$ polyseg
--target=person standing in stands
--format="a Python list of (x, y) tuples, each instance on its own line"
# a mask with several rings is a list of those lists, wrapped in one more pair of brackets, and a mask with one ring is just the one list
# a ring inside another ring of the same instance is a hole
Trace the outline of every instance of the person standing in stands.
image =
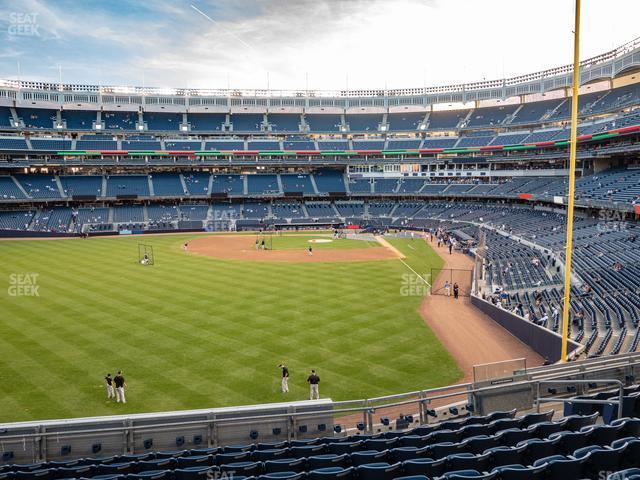
[(126, 384), (125, 379), (120, 370), (117, 374), (113, 379), (115, 384), (116, 396), (116, 400), (119, 404), (119, 402), (126, 403), (125, 394), (125, 390)]
[(456, 281), (453, 286), (454, 299), (458, 299), (459, 295), (459, 287)]
[(320, 377), (316, 374), (315, 370), (311, 370), (311, 373), (307, 379), (310, 386), (310, 400), (316, 399), (320, 399), (318, 385), (320, 381)]
[(105, 380), (107, 391), (108, 399), (116, 398), (115, 397), (115, 396), (113, 384), (113, 378), (112, 378), (110, 373), (108, 373), (105, 378)]
[(278, 365), (278, 366), (282, 371), (281, 389), (282, 393), (287, 393), (289, 392), (288, 381), (289, 375), (289, 371), (287, 366), (283, 364)]

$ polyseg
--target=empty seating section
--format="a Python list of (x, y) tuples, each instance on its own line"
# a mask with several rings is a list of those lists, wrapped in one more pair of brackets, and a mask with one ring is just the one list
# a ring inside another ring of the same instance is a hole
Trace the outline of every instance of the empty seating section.
[(37, 150), (57, 151), (58, 150), (70, 150), (72, 145), (71, 140), (59, 139), (47, 139), (31, 138), (31, 143), (32, 149)]
[(369, 202), (368, 207), (368, 212), (371, 217), (390, 217), (395, 207), (395, 202)]
[(183, 115), (180, 113), (154, 112), (145, 112), (143, 118), (147, 125), (147, 129), (153, 131), (178, 131), (182, 122)]
[(266, 218), (269, 214), (269, 206), (267, 203), (259, 202), (244, 202), (243, 214), (245, 218), (256, 219), (262, 219)]
[(209, 132), (222, 131), (226, 118), (226, 114), (216, 113), (188, 113), (188, 120), (190, 124), (191, 130), (201, 132)]
[(379, 114), (346, 114), (346, 122), (349, 127), (349, 131), (354, 132), (377, 132), (379, 124), (382, 123), (383, 116)]
[(51, 175), (45, 175), (17, 174), (15, 177), (22, 187), (30, 197), (35, 199), (54, 198), (60, 198), (61, 194), (55, 176)]
[(415, 178), (404, 178), (399, 181), (398, 193), (415, 193), (419, 192), (425, 183), (425, 179)]
[(475, 127), (498, 126), (504, 124), (520, 106), (516, 104), (514, 105), (508, 105), (489, 107), (479, 108), (474, 110), (466, 123), (466, 127)]
[(25, 127), (32, 129), (46, 129), (53, 130), (56, 118), (56, 111), (48, 109), (22, 108), (16, 108), (16, 112), (19, 119), (23, 121)]
[(7, 107), (0, 107), (0, 127), (13, 127), (13, 118), (10, 109)]
[(334, 170), (322, 169), (317, 171), (314, 175), (315, 182), (319, 193), (340, 192), (346, 192), (345, 187), (344, 178), (341, 172)]
[(293, 202), (277, 202), (272, 205), (272, 210), (274, 217), (284, 219), (292, 219), (305, 218), (304, 208), (301, 203)]
[(372, 183), (370, 179), (366, 178), (349, 178), (349, 191), (353, 194), (360, 194), (358, 193), (367, 194), (372, 194)]
[(14, 181), (13, 177), (7, 176), (0, 176), (0, 200), (22, 199), (27, 198), (23, 192)]
[(398, 186), (398, 179), (376, 179), (373, 183), (375, 193), (382, 194), (394, 193)]
[(154, 194), (156, 196), (184, 196), (186, 193), (181, 180), (179, 174), (175, 173), (156, 173), (149, 175), (153, 184)]
[(211, 208), (211, 215), (214, 220), (225, 219), (237, 219), (241, 218), (242, 214), (242, 205), (238, 204), (214, 203)]
[(422, 140), (418, 139), (389, 139), (387, 143), (387, 150), (406, 149), (417, 149), (421, 147)]
[(308, 202), (305, 204), (309, 217), (316, 218), (334, 218), (338, 215), (332, 204), (328, 202)]
[(283, 144), (283, 149), (286, 151), (312, 151), (316, 150), (316, 146), (314, 140), (286, 140), (282, 142)]
[(527, 138), (527, 143), (531, 144), (534, 143), (541, 142), (550, 141), (554, 139), (561, 134), (562, 130), (554, 129), (552, 130), (545, 130), (535, 131), (530, 134)]
[(31, 222), (35, 212), (22, 210), (15, 210), (13, 211), (0, 211), (0, 230), (26, 230)]
[(341, 151), (349, 149), (349, 145), (346, 140), (342, 140), (324, 141), (319, 140), (317, 143), (320, 150), (332, 151)]
[(150, 140), (122, 140), (122, 149), (125, 150), (142, 151), (149, 150), (153, 151), (161, 149), (161, 145), (160, 141)]
[(76, 150), (117, 150), (117, 142), (110, 138), (93, 136), (89, 135), (85, 135), (80, 139), (76, 141)]
[(78, 208), (75, 222), (76, 226), (76, 231), (81, 231), (82, 225), (99, 224), (107, 224), (109, 220), (109, 208)]
[(426, 149), (451, 148), (453, 148), (458, 140), (458, 138), (446, 137), (428, 137), (424, 139), (421, 148)]
[(202, 172), (186, 172), (182, 174), (185, 184), (187, 188), (188, 194), (193, 195), (209, 195), (209, 181), (212, 176), (208, 173)]
[(364, 213), (364, 203), (360, 202), (346, 201), (335, 201), (335, 207), (338, 211), (341, 216), (349, 218), (362, 217)]
[(93, 130), (97, 117), (97, 112), (90, 110), (62, 110), (61, 114), (61, 118), (65, 121), (67, 129), (76, 130)]
[(384, 150), (385, 141), (366, 140), (353, 140), (352, 142), (354, 150)]
[(387, 117), (387, 121), (390, 131), (416, 131), (422, 123), (426, 116), (426, 112), (406, 112), (404, 113), (389, 113)]
[(304, 194), (314, 194), (315, 192), (311, 179), (309, 174), (281, 174), (280, 176), (282, 184), (283, 192), (300, 192)]
[(226, 141), (222, 140), (217, 141), (207, 141), (205, 144), (205, 150), (224, 151), (240, 151), (245, 150), (245, 145), (243, 140), (228, 140)]
[(27, 150), (28, 146), (24, 138), (8, 137), (0, 137), (0, 149), (11, 150)]
[(255, 175), (248, 175), (247, 178), (248, 194), (277, 194), (281, 192), (279, 187), (277, 175), (264, 175), (259, 174)]
[(109, 175), (107, 178), (107, 188), (106, 195), (107, 197), (130, 196), (150, 196), (148, 175)]
[(144, 222), (144, 211), (142, 206), (138, 205), (125, 205), (121, 206), (113, 206), (113, 221), (116, 223), (140, 223)]
[(492, 141), (493, 137), (487, 136), (472, 136), (468, 137), (462, 137), (455, 146), (457, 148), (475, 147), (479, 147), (486, 146)]
[(524, 103), (521, 108), (517, 111), (516, 115), (510, 124), (529, 124), (538, 122), (542, 120), (557, 108), (561, 104), (567, 100), (563, 98), (555, 99)]
[(308, 124), (310, 132), (316, 132), (320, 133), (325, 132), (336, 132), (341, 131), (342, 120), (341, 119), (341, 115), (331, 114), (308, 114), (304, 116), (306, 124)]
[(280, 151), (280, 144), (278, 141), (264, 140), (249, 140), (248, 143), (248, 149), (251, 150)]
[(61, 175), (60, 180), (64, 196), (68, 197), (79, 196), (94, 196), (99, 197), (102, 193), (102, 181), (103, 177), (99, 176), (80, 175), (70, 176)]
[(169, 140), (165, 140), (165, 150), (170, 151), (197, 151), (201, 150), (201, 145), (202, 145), (200, 141), (191, 141)]
[(209, 205), (192, 205), (180, 204), (180, 210), (181, 218), (184, 220), (198, 221), (198, 220), (202, 221), (207, 219), (209, 215)]
[(529, 133), (515, 133), (511, 134), (507, 134), (495, 136), (490, 145), (515, 145), (525, 143), (525, 139), (529, 138)]
[(176, 205), (165, 205), (151, 204), (146, 207), (148, 219), (151, 221), (160, 222), (169, 222), (180, 219), (180, 211)]
[(264, 119), (264, 115), (260, 114), (231, 114), (231, 122), (233, 126), (233, 132), (254, 132), (262, 130), (262, 126)]
[(431, 130), (452, 130), (456, 128), (460, 122), (466, 118), (469, 113), (469, 110), (452, 110), (448, 111), (434, 111), (429, 114), (428, 128)]
[(488, 479), (495, 480), (592, 479), (613, 480), (637, 478), (640, 471), (637, 467), (640, 442), (637, 437), (638, 418), (624, 418), (607, 425), (595, 424), (597, 415), (569, 415), (553, 420), (554, 411), (527, 414), (516, 417), (514, 410), (493, 412), (482, 416), (473, 416), (401, 430), (393, 430), (373, 435), (330, 436), (265, 443), (249, 443), (241, 445), (200, 446), (189, 450), (155, 451), (151, 448), (130, 454), (24, 465), (14, 465), (5, 461), (0, 474), (7, 478), (75, 478), (108, 480), (189, 480), (227, 476), (261, 480), (385, 480), (406, 479), (419, 480)]
[(275, 132), (300, 132), (301, 116), (298, 114), (268, 114), (268, 122), (271, 126), (271, 130)]
[(138, 112), (106, 112), (102, 112), (101, 118), (104, 124), (104, 128), (107, 130), (135, 130), (138, 119)]
[(244, 192), (244, 176), (240, 175), (230, 175), (221, 174), (217, 175), (213, 175), (212, 180), (211, 193), (225, 193), (229, 195), (242, 195)]

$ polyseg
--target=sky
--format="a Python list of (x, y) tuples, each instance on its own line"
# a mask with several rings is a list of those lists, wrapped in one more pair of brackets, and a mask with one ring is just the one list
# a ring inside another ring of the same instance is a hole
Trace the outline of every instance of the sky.
[[(0, 78), (55, 82), (187, 88), (309, 89), (318, 90), (404, 88), (445, 85), (504, 78), (568, 64), (572, 62), (574, 0), (167, 0), (0, 0)], [(582, 27), (581, 59), (596, 55), (640, 37), (640, 0), (582, 0)]]

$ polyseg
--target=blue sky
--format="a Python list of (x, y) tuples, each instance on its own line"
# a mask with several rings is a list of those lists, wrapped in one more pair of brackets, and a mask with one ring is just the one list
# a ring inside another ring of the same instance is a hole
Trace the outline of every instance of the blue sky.
[[(100, 1), (38, 0), (0, 0), (0, 78), (58, 81), (60, 69), (63, 82), (111, 85), (141, 85), (161, 87), (237, 88), (316, 89), (417, 87), (500, 78), (571, 63), (573, 0), (539, 0), (535, 2), (516, 0), (192, 0)], [(583, 0), (583, 58), (601, 53), (640, 36), (640, 0)]]

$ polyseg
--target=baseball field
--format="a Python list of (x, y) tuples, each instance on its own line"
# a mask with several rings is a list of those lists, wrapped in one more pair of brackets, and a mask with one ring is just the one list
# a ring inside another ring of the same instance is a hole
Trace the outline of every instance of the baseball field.
[[(462, 372), (418, 314), (423, 286), (412, 277), (410, 267), (420, 274), (442, 266), (442, 259), (420, 239), (389, 239), (392, 248), (373, 241), (347, 240), (315, 241), (330, 238), (309, 234), (269, 238), (273, 251), (255, 251), (255, 235), (213, 236), (176, 235), (58, 240), (0, 241), (0, 356), (0, 422), (198, 408), (305, 399), (309, 394), (305, 380), (312, 367), (321, 375), (320, 395), (338, 400), (369, 397), (449, 384), (459, 379)], [(107, 373), (114, 374), (122, 369), (128, 385), (126, 406), (107, 400), (103, 379)], [(143, 267), (138, 260), (138, 243), (153, 246), (155, 265)], [(290, 366), (290, 394), (279, 393), (279, 363)]]

